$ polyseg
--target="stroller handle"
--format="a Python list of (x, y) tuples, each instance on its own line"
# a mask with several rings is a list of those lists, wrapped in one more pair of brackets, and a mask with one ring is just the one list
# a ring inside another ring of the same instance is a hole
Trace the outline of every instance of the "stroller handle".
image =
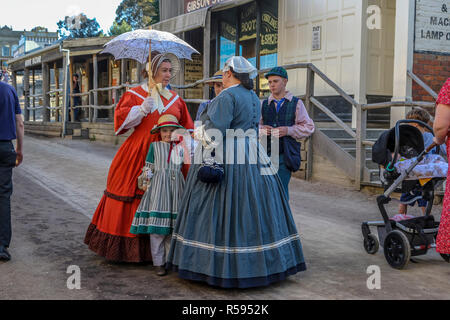
[(419, 120), (411, 119), (405, 119), (397, 121), (396, 126), (396, 136), (399, 131), (397, 130), (400, 125), (400, 124), (409, 123), (416, 123), (428, 129), (433, 135), (434, 137), (434, 133), (433, 128), (426, 123)]
[[(392, 163), (393, 166), (397, 161), (399, 151), (400, 139), (399, 140), (400, 132), (400, 124), (416, 123), (428, 129), (433, 135), (434, 137), (434, 132), (432, 128), (427, 124), (419, 120), (409, 119), (403, 119), (405, 120), (401, 120), (397, 121), (395, 128), (395, 148), (394, 157)], [(434, 143), (429, 147), (434, 146), (431, 148), (427, 148), (426, 153), (430, 152), (434, 147), (438, 147), (438, 145)]]
[(434, 142), (427, 148), (426, 148), (425, 152), (428, 153), (434, 148), (440, 146), (435, 142)]

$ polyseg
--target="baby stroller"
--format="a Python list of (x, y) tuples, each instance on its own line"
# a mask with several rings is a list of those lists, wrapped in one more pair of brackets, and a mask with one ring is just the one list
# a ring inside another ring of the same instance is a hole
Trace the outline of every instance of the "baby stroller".
[[(380, 166), (380, 177), (385, 191), (383, 195), (377, 196), (377, 202), (383, 221), (362, 222), (362, 231), (364, 238), (364, 247), (367, 253), (374, 254), (378, 251), (380, 244), (384, 249), (384, 255), (390, 266), (397, 269), (402, 269), (406, 267), (412, 256), (425, 255), (429, 249), (437, 247), (435, 241), (439, 228), (439, 224), (431, 214), (434, 197), (434, 190), (446, 179), (441, 177), (433, 178), (423, 185), (417, 180), (406, 180), (413, 170), (434, 147), (439, 148), (435, 143), (424, 150), (423, 134), (416, 127), (406, 124), (411, 123), (417, 123), (433, 132), (430, 126), (418, 120), (399, 120), (395, 127), (383, 133), (376, 142), (372, 150), (372, 160)], [(390, 196), (394, 191), (408, 192), (419, 189), (422, 193), (422, 198), (428, 202), (425, 215), (401, 221), (395, 221), (389, 218), (385, 206), (392, 200)], [(401, 173), (397, 172), (394, 165), (399, 159), (399, 155), (408, 159), (418, 157), (407, 170)], [(370, 227), (376, 227), (378, 232), (378, 238), (371, 232)], [(448, 262), (448, 255), (440, 255)]]

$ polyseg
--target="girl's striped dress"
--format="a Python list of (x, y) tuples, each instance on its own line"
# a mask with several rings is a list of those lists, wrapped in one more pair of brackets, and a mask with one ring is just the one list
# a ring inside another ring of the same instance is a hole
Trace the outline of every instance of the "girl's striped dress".
[(184, 186), (184, 177), (181, 170), (183, 163), (183, 150), (180, 145), (174, 145), (171, 151), (171, 143), (161, 142), (154, 142), (150, 146), (146, 161), (146, 166), (152, 170), (153, 176), (138, 208), (131, 226), (130, 233), (135, 234), (152, 234), (169, 235), (172, 233), (178, 213), (179, 204)]

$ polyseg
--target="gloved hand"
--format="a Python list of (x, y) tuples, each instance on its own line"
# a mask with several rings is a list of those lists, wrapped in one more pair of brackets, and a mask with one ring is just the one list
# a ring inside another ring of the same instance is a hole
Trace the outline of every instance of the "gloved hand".
[(172, 134), (171, 139), (171, 141), (178, 142), (182, 143), (183, 142), (185, 133), (180, 130), (179, 129), (178, 133), (176, 129)]
[(148, 181), (149, 180), (151, 180), (154, 174), (153, 175), (152, 169), (151, 171), (150, 169), (146, 171)]
[(155, 102), (153, 98), (151, 97), (147, 97), (143, 102), (141, 106), (140, 105), (140, 110), (145, 116), (149, 114), (150, 113), (152, 109), (155, 104)]

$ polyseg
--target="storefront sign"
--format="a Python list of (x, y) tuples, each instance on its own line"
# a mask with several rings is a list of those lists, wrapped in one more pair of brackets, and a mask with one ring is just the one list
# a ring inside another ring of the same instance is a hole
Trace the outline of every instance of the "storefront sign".
[(41, 64), (41, 56), (37, 56), (39, 57), (35, 57), (31, 59), (25, 61), (25, 67), (29, 67), (37, 64)]
[(314, 28), (313, 26), (312, 41), (312, 49), (313, 51), (317, 50), (321, 50), (321, 26), (315, 26)]
[(262, 23), (261, 46), (261, 55), (265, 55), (277, 53), (278, 43), (278, 20), (273, 13), (269, 12), (262, 12)]
[[(272, 54), (277, 52), (278, 40), (278, 20), (276, 16), (272, 12), (263, 10), (261, 18), (262, 23), (261, 28), (261, 50), (260, 54), (263, 55)], [(253, 3), (241, 12), (241, 33), (240, 42), (256, 38), (256, 25), (257, 21), (256, 16), (256, 3)]]
[[(184, 69), (185, 69), (184, 79), (186, 84), (193, 83), (203, 78), (203, 63), (202, 56), (198, 55), (195, 55), (191, 58), (194, 60), (190, 61), (186, 60)], [(201, 99), (203, 96), (203, 91), (202, 87), (195, 87), (197, 88), (192, 88), (185, 90), (185, 99)]]
[(205, 8), (211, 7), (219, 4), (227, 2), (231, 2), (233, 0), (185, 0), (185, 13), (187, 13), (191, 12)]
[(221, 33), (223, 37), (230, 40), (235, 41), (236, 37), (236, 28), (233, 26), (227, 23), (222, 21), (221, 24)]
[(240, 29), (240, 42), (256, 38), (256, 25), (257, 21), (256, 16), (256, 3), (252, 3), (246, 6), (241, 9), (240, 16), (240, 20), (241, 24)]
[(424, 51), (438, 53), (450, 53), (450, 0), (416, 0), (416, 20), (415, 51)]
[[(240, 16), (238, 29), (236, 30), (235, 18), (230, 16), (220, 22), (220, 67), (222, 68), (226, 60), (230, 57), (236, 54), (236, 50), (243, 56), (256, 66), (257, 61), (256, 56), (257, 18), (257, 6), (255, 1), (244, 6), (241, 6), (237, 12)], [(278, 39), (278, 2), (265, 1), (261, 7), (260, 46), (259, 50), (260, 58), (260, 68), (269, 68), (277, 65)], [(239, 46), (236, 48), (236, 33), (238, 33), (239, 39)], [(237, 11), (229, 10), (229, 15), (235, 15)]]

